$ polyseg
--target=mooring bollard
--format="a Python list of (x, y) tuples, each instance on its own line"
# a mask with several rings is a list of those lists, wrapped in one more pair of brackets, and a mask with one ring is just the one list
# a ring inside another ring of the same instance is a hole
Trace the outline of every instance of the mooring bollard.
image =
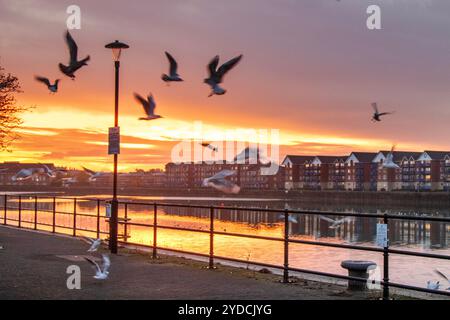
[[(341, 262), (341, 267), (348, 270), (348, 275), (351, 277), (366, 279), (367, 280), (369, 278), (369, 274), (367, 271), (370, 266), (376, 266), (376, 263), (371, 261), (346, 260), (345, 260)], [(348, 289), (355, 291), (362, 291), (366, 290), (367, 286), (367, 281), (350, 280), (348, 282)]]

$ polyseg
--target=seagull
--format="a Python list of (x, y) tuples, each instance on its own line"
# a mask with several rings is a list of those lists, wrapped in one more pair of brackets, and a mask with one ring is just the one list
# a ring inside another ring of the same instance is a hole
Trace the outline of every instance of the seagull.
[(245, 149), (241, 151), (238, 155), (235, 156), (233, 160), (234, 162), (239, 161), (244, 161), (252, 159), (255, 159), (255, 155), (256, 157), (256, 162), (258, 162), (260, 157), (260, 152), (259, 148), (254, 148), (246, 147)]
[(165, 50), (165, 54), (167, 58), (169, 61), (170, 66), (169, 70), (169, 74), (164, 74), (161, 76), (162, 80), (168, 83), (171, 82), (178, 82), (183, 81), (182, 77), (181, 79), (177, 72), (178, 65), (176, 61), (171, 54), (166, 51)]
[(99, 238), (97, 239), (93, 239), (88, 237), (83, 237), (82, 240), (92, 245), (90, 247), (87, 251), (88, 252), (96, 252), (101, 244), (102, 242), (103, 241)]
[(383, 168), (391, 168), (396, 169), (400, 168), (399, 165), (396, 164), (393, 159), (394, 156), (393, 153), (395, 149), (395, 145), (393, 145), (391, 149), (391, 150), (386, 157), (386, 159), (383, 164)]
[(320, 215), (319, 218), (328, 222), (332, 224), (328, 227), (331, 229), (336, 229), (346, 222), (349, 222), (353, 220), (353, 217), (348, 217), (340, 219), (332, 219), (322, 215)]
[(85, 58), (79, 61), (77, 56), (78, 54), (78, 49), (77, 45), (72, 37), (69, 32), (68, 30), (66, 33), (66, 42), (68, 46), (70, 54), (69, 66), (64, 65), (61, 63), (59, 64), (59, 68), (62, 73), (69, 77), (73, 80), (75, 79), (75, 75), (74, 74), (77, 70), (86, 65), (87, 65), (87, 61), (91, 60), (89, 55)]
[[(443, 278), (450, 284), (450, 280), (449, 277), (444, 274), (440, 271), (436, 269), (435, 268), (435, 273), (436, 273)], [(449, 287), (445, 290), (450, 290), (450, 287)]]
[(58, 84), (60, 80), (61, 79), (56, 79), (54, 83), (55, 84), (51, 84), (48, 78), (43, 77), (39, 76), (35, 76), (35, 80), (43, 83), (47, 85), (47, 87), (50, 91), (50, 93), (56, 93), (58, 89)]
[(94, 278), (98, 280), (104, 280), (108, 278), (110, 265), (111, 265), (110, 259), (106, 254), (102, 254), (102, 267), (101, 267), (93, 260), (87, 257), (84, 257), (84, 259), (93, 265), (96, 271)]
[(156, 105), (155, 101), (152, 94), (148, 95), (147, 99), (146, 101), (143, 97), (136, 93), (134, 93), (134, 96), (137, 101), (141, 103), (147, 116), (148, 117), (140, 117), (139, 120), (152, 120), (160, 118), (163, 116), (157, 115), (154, 112)]
[[(294, 217), (292, 215), (288, 215), (288, 222), (297, 224), (298, 222), (298, 220)], [(279, 217), (280, 220), (282, 220), (286, 217), (285, 216), (284, 214), (280, 214)]]
[(203, 146), (203, 147), (211, 149), (212, 151), (217, 152), (218, 150), (218, 148), (209, 143), (205, 142), (200, 144)]
[(380, 113), (378, 109), (377, 103), (372, 103), (372, 108), (374, 109), (374, 113), (372, 117), (372, 121), (375, 122), (380, 122), (381, 120), (381, 118), (379, 117), (386, 115), (392, 114), (395, 112), (386, 112)]
[(231, 170), (223, 170), (211, 177), (203, 179), (202, 186), (207, 187), (212, 187), (218, 190), (228, 194), (235, 194), (239, 193), (240, 189), (240, 187), (232, 182), (228, 180), (225, 179), (226, 177), (231, 176), (235, 174), (235, 171)]
[(210, 62), (208, 65), (209, 78), (204, 79), (204, 83), (205, 83), (211, 86), (212, 90), (208, 97), (215, 95), (222, 95), (226, 93), (226, 90), (220, 87), (219, 84), (222, 83), (224, 75), (236, 65), (241, 59), (243, 55), (240, 55), (234, 58), (223, 64), (217, 69), (219, 61), (219, 57), (217, 54)]
[(46, 164), (42, 164), (44, 168), (44, 173), (48, 175), (51, 178), (55, 178), (57, 172), (62, 172), (66, 173), (68, 171), (64, 169), (59, 169), (51, 170)]
[(30, 179), (33, 175), (39, 171), (39, 169), (35, 168), (31, 168), (27, 169), (22, 169), (11, 178), (14, 181), (22, 181)]
[(435, 290), (439, 290), (439, 289), (441, 285), (439, 281), (433, 282), (435, 281), (427, 281), (427, 289)]
[(90, 181), (94, 180), (104, 174), (101, 172), (96, 172), (87, 168), (86, 168), (82, 166), (83, 170), (90, 175), (89, 181), (90, 179)]

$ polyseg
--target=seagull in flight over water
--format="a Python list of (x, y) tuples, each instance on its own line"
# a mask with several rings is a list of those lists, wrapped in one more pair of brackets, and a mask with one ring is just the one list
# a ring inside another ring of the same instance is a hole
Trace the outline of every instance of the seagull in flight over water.
[[(294, 217), (292, 213), (288, 214), (288, 222), (297, 224), (298, 222), (298, 220)], [(288, 203), (285, 203), (285, 210), (290, 210), (291, 208)], [(283, 213), (284, 214), (280, 214), (279, 217), (280, 220), (284, 220), (285, 218), (285, 214)]]
[(169, 70), (169, 74), (162, 74), (161, 79), (162, 77), (162, 80), (168, 83), (173, 82), (179, 82), (184, 80), (178, 75), (177, 71), (178, 65), (176, 61), (171, 54), (166, 51), (165, 54), (168, 60), (170, 65)]
[(342, 226), (345, 222), (349, 222), (353, 220), (353, 217), (347, 217), (340, 219), (334, 219), (321, 215), (320, 214), (319, 218), (328, 222), (332, 224), (328, 227), (331, 229), (336, 229)]
[(240, 187), (234, 183), (224, 178), (231, 176), (235, 174), (235, 171), (231, 170), (223, 170), (209, 178), (205, 178), (202, 183), (202, 186), (207, 187), (212, 187), (217, 190), (221, 191), (228, 194), (235, 194), (239, 193), (240, 189)]
[(139, 120), (152, 120), (162, 118), (162, 116), (158, 115), (157, 116), (154, 112), (156, 105), (154, 98), (152, 94), (148, 95), (147, 100), (143, 98), (143, 97), (136, 93), (134, 93), (134, 96), (137, 101), (140, 102), (147, 116), (139, 118)]
[(213, 89), (208, 97), (215, 95), (222, 95), (226, 93), (226, 90), (220, 87), (219, 84), (222, 83), (224, 75), (239, 63), (243, 55), (240, 55), (222, 64), (218, 69), (219, 57), (217, 54), (211, 61), (208, 65), (209, 78), (204, 79), (204, 83), (208, 84)]
[(378, 109), (377, 103), (375, 102), (376, 103), (372, 103), (372, 108), (374, 109), (374, 113), (372, 117), (372, 121), (375, 122), (379, 122), (381, 121), (381, 117), (387, 115), (395, 113), (393, 112), (384, 112), (380, 113)]
[(56, 93), (58, 90), (58, 84), (60, 80), (61, 79), (56, 79), (54, 83), (55, 84), (51, 84), (48, 78), (43, 77), (39, 76), (35, 76), (35, 80), (43, 83), (46, 85), (50, 92), (51, 93)]
[(96, 270), (96, 274), (92, 277), (98, 280), (104, 280), (108, 278), (110, 265), (111, 265), (110, 258), (106, 254), (102, 254), (102, 266), (100, 267), (98, 263), (91, 259), (87, 257), (83, 258), (91, 264), (92, 264), (94, 268)]
[(66, 33), (66, 42), (68, 46), (70, 54), (69, 66), (64, 65), (61, 63), (59, 64), (59, 68), (62, 73), (69, 77), (74, 81), (75, 77), (74, 73), (82, 67), (85, 66), (90, 59), (89, 55), (85, 58), (81, 60), (78, 60), (78, 47), (76, 43), (69, 32), (68, 30)]

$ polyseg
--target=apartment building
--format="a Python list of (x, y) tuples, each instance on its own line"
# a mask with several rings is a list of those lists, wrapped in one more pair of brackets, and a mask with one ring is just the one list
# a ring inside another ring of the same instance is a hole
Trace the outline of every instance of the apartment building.
[(303, 189), (305, 182), (305, 165), (313, 160), (314, 160), (315, 156), (303, 156), (291, 155), (287, 155), (282, 162), (281, 165), (284, 169), (285, 177), (284, 175), (285, 185), (285, 190), (296, 189)]
[(345, 190), (368, 191), (376, 189), (376, 182), (377, 176), (374, 172), (376, 172), (376, 165), (372, 162), (377, 155), (377, 153), (363, 152), (352, 152), (349, 157), (345, 161)]

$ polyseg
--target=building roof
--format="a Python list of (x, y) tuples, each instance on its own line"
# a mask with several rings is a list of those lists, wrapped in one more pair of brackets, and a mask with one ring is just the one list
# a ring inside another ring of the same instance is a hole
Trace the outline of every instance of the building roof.
[(344, 161), (349, 157), (347, 156), (316, 156), (315, 158), (319, 159), (320, 162), (325, 164), (328, 163), (333, 163), (337, 161)]
[[(423, 152), (419, 152), (401, 151), (394, 151), (393, 154), (394, 157), (393, 158), (394, 162), (398, 162), (405, 158), (411, 158), (411, 157), (415, 160), (421, 156)], [(386, 156), (391, 152), (389, 151), (379, 151), (382, 153)]]
[(441, 160), (448, 156), (450, 157), (450, 151), (433, 151), (425, 150), (424, 152), (428, 154), (431, 158), (431, 159), (436, 160)]
[(295, 165), (301, 165), (308, 161), (314, 160), (315, 156), (294, 155), (286, 155), (286, 156), (282, 163), (284, 163), (288, 158), (292, 164)]
[(359, 162), (364, 163), (370, 163), (376, 157), (377, 153), (367, 152), (353, 152), (350, 154), (352, 154), (357, 158)]

